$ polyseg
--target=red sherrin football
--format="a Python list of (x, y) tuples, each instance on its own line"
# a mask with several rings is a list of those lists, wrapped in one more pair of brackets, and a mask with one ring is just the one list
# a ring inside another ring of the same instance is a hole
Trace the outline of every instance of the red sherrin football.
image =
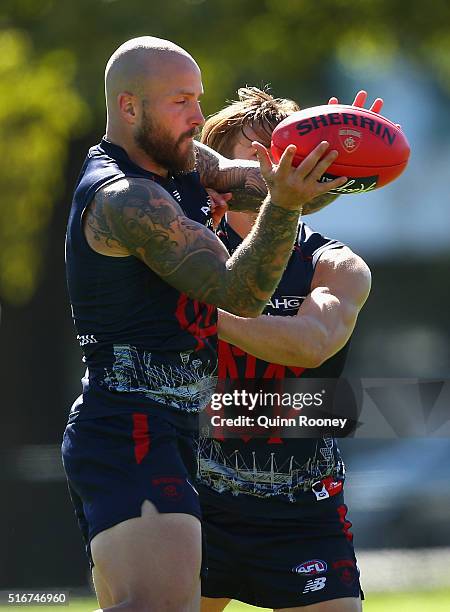
[(343, 194), (361, 193), (374, 190), (388, 184), (399, 176), (407, 165), (410, 153), (410, 148), (407, 140), (401, 129), (385, 117), (363, 108), (339, 104), (333, 104), (309, 108), (293, 113), (276, 127), (272, 134), (271, 153), (277, 163), (288, 144), (296, 144), (297, 150), (293, 163), (296, 167), (321, 141), (326, 140), (330, 143), (330, 149), (336, 149), (339, 154), (337, 159), (322, 177), (322, 181), (330, 180), (336, 177), (345, 176), (349, 179), (346, 184), (334, 191)]

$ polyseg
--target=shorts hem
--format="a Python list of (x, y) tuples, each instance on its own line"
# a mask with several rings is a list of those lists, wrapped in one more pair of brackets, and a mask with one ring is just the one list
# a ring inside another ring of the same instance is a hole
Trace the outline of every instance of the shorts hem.
[[(128, 520), (142, 516), (142, 512), (137, 513), (131, 511), (117, 518), (112, 519), (101, 524), (89, 534), (89, 545), (94, 537), (100, 533), (119, 524)], [(143, 498), (140, 508), (144, 502), (148, 501), (154, 505), (160, 514), (167, 514), (171, 513), (180, 514), (184, 514), (196, 517), (201, 523), (201, 515), (186, 511), (185, 509), (171, 510), (160, 509), (155, 501), (148, 498)]]

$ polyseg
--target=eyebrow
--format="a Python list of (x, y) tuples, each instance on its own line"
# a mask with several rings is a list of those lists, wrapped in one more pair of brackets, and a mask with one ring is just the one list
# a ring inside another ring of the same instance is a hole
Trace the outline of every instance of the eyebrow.
[[(191, 90), (190, 90), (178, 89), (180, 90), (176, 90), (171, 94), (175, 96), (178, 95), (183, 95), (191, 97), (197, 97), (197, 93)], [(202, 90), (201, 92), (198, 96), (198, 97), (202, 96), (204, 92)]]

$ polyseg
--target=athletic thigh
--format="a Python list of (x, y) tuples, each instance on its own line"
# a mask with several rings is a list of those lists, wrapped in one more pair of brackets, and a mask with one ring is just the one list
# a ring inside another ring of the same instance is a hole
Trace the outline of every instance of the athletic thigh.
[[(197, 585), (200, 571), (201, 547), (200, 509), (197, 492), (191, 484), (195, 476), (196, 457), (194, 429), (182, 429), (158, 415), (136, 413), (103, 419), (73, 423), (66, 428), (63, 445), (63, 458), (72, 499), (91, 563), (96, 565), (97, 581), (100, 599), (108, 604), (110, 596), (115, 603), (122, 597), (152, 589), (152, 598), (159, 598), (165, 587), (169, 599), (191, 596)], [(159, 590), (149, 576), (148, 569), (158, 578)], [(177, 589), (169, 587), (176, 581)], [(146, 587), (140, 586), (145, 581)]]
[(100, 573), (98, 568), (94, 567), (92, 569), (92, 577), (93, 581), (98, 602), (101, 609), (107, 608), (113, 606), (113, 598), (110, 590), (108, 584), (105, 579)]
[(141, 516), (123, 522), (96, 535), (91, 542), (91, 548), (94, 565), (108, 586), (114, 605), (131, 599), (135, 603), (141, 602), (142, 608), (150, 604), (150, 610), (189, 610), (188, 604), (196, 594), (201, 564), (201, 522), (193, 516), (181, 514), (160, 514), (150, 502), (144, 501)]

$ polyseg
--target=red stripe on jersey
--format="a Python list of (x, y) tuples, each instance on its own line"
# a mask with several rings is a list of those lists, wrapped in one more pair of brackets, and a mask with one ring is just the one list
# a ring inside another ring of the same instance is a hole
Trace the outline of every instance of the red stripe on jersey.
[(337, 510), (339, 517), (339, 519), (342, 525), (342, 530), (346, 538), (351, 542), (353, 539), (353, 534), (348, 530), (352, 527), (352, 523), (346, 519), (347, 509), (347, 505), (343, 504), (338, 506)]
[(134, 450), (136, 462), (140, 464), (143, 460), (149, 451), (150, 445), (150, 436), (149, 432), (148, 419), (147, 415), (139, 413), (133, 413), (133, 430), (132, 434), (134, 442)]

